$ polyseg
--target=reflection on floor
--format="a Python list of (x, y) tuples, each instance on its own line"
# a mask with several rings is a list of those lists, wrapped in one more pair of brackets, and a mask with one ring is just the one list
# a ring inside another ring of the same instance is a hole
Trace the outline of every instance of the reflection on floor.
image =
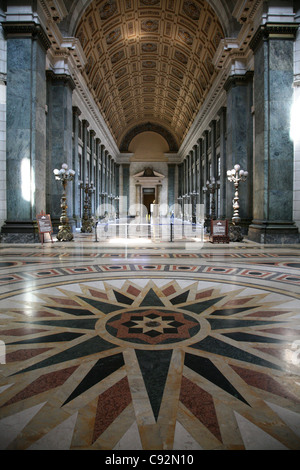
[(83, 449), (148, 450), (300, 449), (300, 246), (265, 246), (248, 243), (222, 245), (186, 246), (180, 243), (138, 246), (123, 246), (78, 239), (72, 242), (23, 245), (0, 245), (0, 449)]

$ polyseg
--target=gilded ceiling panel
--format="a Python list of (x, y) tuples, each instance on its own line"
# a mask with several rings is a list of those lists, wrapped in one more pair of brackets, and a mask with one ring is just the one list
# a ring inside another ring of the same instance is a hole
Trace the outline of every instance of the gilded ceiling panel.
[(217, 73), (212, 63), (213, 56), (220, 41), (224, 34), (217, 16), (205, 0), (94, 0), (85, 11), (78, 25), (76, 33), (83, 47), (87, 60), (84, 72), (87, 83), (111, 132), (119, 146), (127, 133), (136, 126), (146, 122), (163, 127), (172, 134), (179, 148), (204, 100)]

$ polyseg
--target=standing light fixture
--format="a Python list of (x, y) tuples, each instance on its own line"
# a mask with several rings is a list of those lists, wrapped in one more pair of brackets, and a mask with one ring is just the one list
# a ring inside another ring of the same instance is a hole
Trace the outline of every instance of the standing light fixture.
[(229, 181), (234, 183), (235, 190), (233, 202), (233, 214), (232, 221), (233, 225), (230, 236), (232, 241), (241, 241), (243, 238), (241, 234), (241, 228), (238, 224), (240, 223), (241, 219), (239, 213), (239, 207), (240, 209), (239, 200), (239, 183), (246, 181), (248, 175), (248, 171), (242, 170), (239, 164), (236, 164), (232, 170), (227, 170), (227, 176)]
[(220, 182), (216, 181), (214, 177), (212, 177), (210, 181), (208, 180), (207, 179), (206, 185), (202, 189), (205, 194), (208, 190), (208, 192), (210, 196), (210, 215), (213, 220), (216, 218), (215, 209), (215, 194), (216, 190), (220, 188)]
[(92, 232), (94, 223), (91, 214), (91, 195), (95, 190), (93, 183), (92, 181), (89, 185), (89, 183), (87, 179), (85, 186), (81, 180), (79, 183), (79, 187), (84, 190), (85, 195), (84, 204), (84, 209), (83, 213), (82, 222), (81, 232), (86, 233), (90, 233)]
[(69, 169), (67, 164), (63, 162), (61, 169), (54, 169), (53, 171), (56, 180), (62, 182), (63, 189), (63, 193), (61, 199), (61, 209), (62, 209), (61, 213), (59, 231), (57, 235), (57, 241), (71, 241), (73, 238), (73, 233), (72, 233), (67, 214), (67, 199), (66, 194), (67, 182), (74, 180), (75, 170)]

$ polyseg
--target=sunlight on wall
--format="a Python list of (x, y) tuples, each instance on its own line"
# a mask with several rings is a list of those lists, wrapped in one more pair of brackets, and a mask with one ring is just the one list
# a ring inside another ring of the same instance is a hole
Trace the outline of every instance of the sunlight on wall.
[(294, 88), (294, 98), (293, 103), (291, 109), (290, 133), (290, 138), (295, 142), (300, 140), (299, 128), (300, 118), (300, 89), (298, 92), (298, 88)]
[(25, 201), (31, 201), (31, 183), (30, 185), (31, 177), (31, 170), (30, 159), (26, 158), (23, 158), (21, 162), (21, 186), (22, 196)]

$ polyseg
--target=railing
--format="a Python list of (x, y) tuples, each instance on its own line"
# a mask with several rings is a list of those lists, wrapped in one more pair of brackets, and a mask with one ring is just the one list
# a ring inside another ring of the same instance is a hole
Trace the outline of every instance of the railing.
[(170, 242), (177, 241), (192, 241), (194, 240), (203, 241), (204, 237), (204, 223), (193, 223), (179, 219), (166, 218), (164, 219), (157, 219), (146, 221), (139, 221), (136, 219), (130, 219), (110, 221), (101, 220), (95, 224), (95, 235), (96, 241), (112, 239), (120, 239), (124, 240), (137, 239), (149, 239), (155, 242), (166, 241)]

